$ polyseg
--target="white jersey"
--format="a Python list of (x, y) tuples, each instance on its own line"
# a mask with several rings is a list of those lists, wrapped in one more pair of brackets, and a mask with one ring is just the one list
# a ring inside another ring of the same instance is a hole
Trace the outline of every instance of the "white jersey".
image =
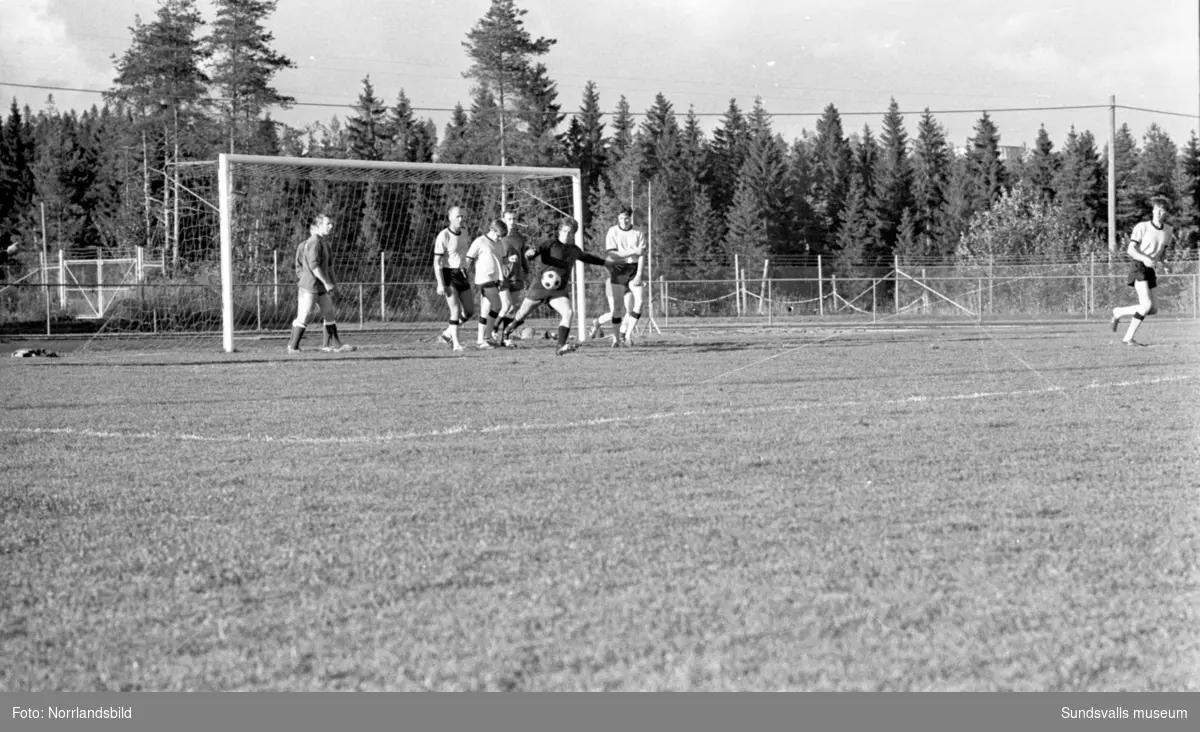
[(1156, 261), (1160, 260), (1167, 246), (1171, 243), (1173, 232), (1170, 225), (1164, 224), (1160, 227), (1154, 225), (1152, 221), (1143, 221), (1136, 225), (1131, 236), (1131, 240), (1138, 252)]
[(479, 285), (503, 280), (507, 273), (503, 259), (508, 244), (500, 240), (494, 241), (486, 235), (477, 238), (473, 241), (466, 255), (467, 259), (475, 259), (474, 276), (474, 284)]
[(443, 229), (437, 236), (434, 247), (434, 255), (442, 255), (442, 268), (461, 269), (465, 264), (465, 259), (468, 249), (469, 236), (465, 226), (459, 233), (455, 234), (448, 228)]
[(634, 228), (623, 230), (617, 225), (613, 225), (608, 231), (606, 237), (606, 250), (614, 252), (621, 257), (631, 257), (639, 254), (639, 249), (644, 251), (645, 245), (644, 235), (640, 229)]

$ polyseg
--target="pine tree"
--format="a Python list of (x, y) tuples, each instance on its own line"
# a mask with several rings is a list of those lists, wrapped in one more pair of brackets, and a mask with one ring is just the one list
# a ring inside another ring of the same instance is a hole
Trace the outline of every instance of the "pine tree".
[(814, 172), (815, 142), (806, 132), (794, 141), (789, 151), (788, 160), (788, 199), (792, 209), (789, 218), (792, 228), (792, 236), (796, 242), (796, 253), (822, 253), (822, 229), (815, 213)]
[(861, 168), (856, 168), (853, 172), (845, 205), (841, 212), (835, 240), (838, 253), (834, 264), (840, 272), (850, 272), (857, 266), (872, 266), (878, 250), (875, 220), (868, 204), (868, 194)]
[(475, 87), (467, 125), (464, 131), (463, 141), (468, 151), (463, 161), (470, 164), (499, 165), (506, 163), (502, 158), (501, 127), (501, 115), (499, 106), (489, 87), (480, 85)]
[[(498, 157), (501, 165), (508, 165), (510, 139), (515, 131), (509, 129), (510, 109), (521, 104), (529, 124), (528, 113), (536, 115), (551, 108), (556, 116), (558, 109), (553, 102), (554, 89), (545, 77), (545, 66), (534, 66), (534, 59), (549, 52), (556, 40), (543, 37), (534, 39), (525, 28), (523, 18), (528, 12), (515, 6), (514, 0), (493, 0), (488, 10), (467, 35), (467, 40), (462, 45), (472, 63), (463, 76), (476, 82), (475, 94), (479, 94), (481, 89), (490, 91), (494, 96), (497, 112)], [(538, 120), (535, 137), (550, 124), (550, 120)], [(539, 94), (550, 98), (536, 99)], [(559, 118), (553, 120), (553, 125), (557, 125)]]
[(557, 101), (557, 84), (548, 77), (546, 66), (539, 62), (534, 67), (525, 85), (525, 91), (518, 105), (518, 117), (525, 123), (526, 139), (522, 147), (522, 153), (518, 158), (522, 164), (540, 166), (557, 166), (562, 164), (564, 139), (556, 131), (565, 117), (561, 112), (561, 106)]
[(642, 177), (648, 180), (653, 178), (665, 163), (659, 159), (661, 155), (673, 156), (677, 154), (679, 130), (672, 105), (661, 92), (655, 95), (654, 104), (646, 111), (640, 130), (643, 166), (640, 172)]
[[(208, 77), (201, 68), (211, 55), (197, 34), (204, 22), (193, 0), (162, 0), (153, 20), (145, 25), (136, 15), (130, 46), (120, 58), (113, 57), (117, 72), (113, 89), (106, 93), (106, 98), (118, 102), (135, 113), (139, 122), (156, 130), (168, 127), (186, 130), (194, 128), (206, 114)], [(186, 146), (200, 152), (194, 140)]]
[(275, 106), (287, 109), (295, 100), (277, 91), (271, 84), (272, 77), (281, 70), (295, 68), (293, 61), (271, 49), (274, 37), (262, 24), (276, 8), (278, 0), (214, 0), (216, 11), (212, 32), (205, 42), (205, 49), (212, 59), (211, 79), (220, 96), (218, 106), (222, 112), (226, 127), (224, 136), (230, 152), (237, 152), (240, 142), (247, 137), (262, 113)]
[(36, 193), (36, 186), (31, 167), (35, 150), (31, 131), (14, 97), (11, 103), (9, 114), (3, 125), (3, 137), (0, 143), (0, 229), (18, 237), (19, 220), (29, 212)]
[(401, 162), (415, 162), (419, 134), (417, 130), (418, 124), (414, 116), (412, 106), (403, 88), (401, 88), (387, 121), (392, 143), (385, 157), (389, 160)]
[(702, 277), (714, 275), (717, 270), (725, 265), (723, 243), (723, 228), (717, 214), (712, 208), (710, 193), (701, 185), (694, 192), (690, 216), (691, 225), (687, 251), (697, 274)]
[(363, 88), (354, 107), (356, 114), (347, 119), (350, 148), (352, 158), (362, 160), (382, 160), (391, 145), (394, 135), (388, 120), (388, 112), (384, 102), (376, 97), (369, 75), (362, 80)]
[(773, 134), (770, 118), (762, 104), (762, 100), (758, 97), (748, 120), (749, 138), (743, 163), (739, 176), (739, 183), (745, 185), (753, 196), (766, 226), (766, 246), (768, 251), (777, 254), (791, 254), (790, 204), (788, 183), (787, 150), (782, 140)]

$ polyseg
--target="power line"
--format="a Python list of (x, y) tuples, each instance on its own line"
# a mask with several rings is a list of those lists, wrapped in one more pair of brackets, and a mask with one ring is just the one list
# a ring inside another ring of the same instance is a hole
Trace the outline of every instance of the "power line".
[[(1035, 112), (1109, 109), (1112, 104), (1054, 106), (928, 110), (930, 114), (950, 115), (955, 114)], [(0, 86), (4, 86), (44, 90), (102, 94), (111, 93), (107, 90), (28, 84), (0, 81)], [(1118, 109), (1194, 119), (1197, 115), (1121, 105), (1114, 105)], [(288, 106), (332, 108), (356, 108), (356, 103), (327, 103), (294, 101)], [(769, 117), (820, 117), (825, 114), (821, 112), (769, 112)], [(882, 116), (887, 112), (875, 111), (839, 111), (838, 115), (842, 117), (859, 116)], [(411, 107), (413, 112), (454, 112), (456, 108)], [(726, 112), (690, 112), (697, 117), (723, 117)], [(898, 111), (902, 115), (924, 114), (926, 110)], [(645, 112), (630, 111), (631, 116), (645, 116)], [(602, 112), (600, 116), (612, 116), (612, 112)], [(558, 112), (571, 117), (571, 112)], [(218, 96), (214, 101), (226, 101)]]

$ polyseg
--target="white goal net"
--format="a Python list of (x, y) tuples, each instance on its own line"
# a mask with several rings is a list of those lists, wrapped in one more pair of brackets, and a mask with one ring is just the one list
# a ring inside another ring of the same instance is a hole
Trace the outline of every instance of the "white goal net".
[[(107, 314), (103, 325), (85, 347), (90, 350), (221, 349), (225, 350), (284, 349), (296, 310), (297, 288), (293, 262), (296, 246), (306, 238), (313, 213), (324, 212), (332, 217), (333, 230), (327, 237), (338, 287), (333, 296), (342, 340), (362, 348), (398, 348), (435, 341), (448, 314), (444, 299), (437, 295), (432, 265), (434, 241), (453, 205), (462, 209), (469, 238), (481, 235), (505, 208), (519, 215), (518, 229), (529, 242), (541, 243), (555, 236), (558, 222), (567, 215), (580, 220), (582, 205), (579, 173), (575, 169), (454, 165), (234, 155), (223, 155), (214, 163), (175, 166), (170, 173), (174, 199), (165, 212), (164, 268), (152, 274)], [(577, 278), (575, 311), (581, 334), (585, 320), (581, 278)], [(575, 242), (584, 247), (582, 229)]]

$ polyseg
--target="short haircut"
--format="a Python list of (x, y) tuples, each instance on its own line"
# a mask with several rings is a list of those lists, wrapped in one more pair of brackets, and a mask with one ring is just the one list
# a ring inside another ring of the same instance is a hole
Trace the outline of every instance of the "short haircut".
[(517, 211), (510, 209), (508, 209), (502, 212), (501, 218), (511, 216), (515, 219), (519, 219), (519, 215)]
[(1169, 197), (1162, 195), (1156, 195), (1150, 198), (1150, 203), (1152, 207), (1160, 206), (1165, 210), (1169, 211), (1171, 207)]
[(579, 224), (573, 217), (565, 217), (560, 221), (559, 228), (565, 227), (569, 228), (571, 237), (573, 236), (579, 231)]
[(489, 223), (490, 230), (494, 231), (498, 236), (503, 237), (508, 235), (508, 226), (502, 219), (495, 219)]
[(323, 219), (332, 219), (328, 211), (320, 210), (311, 215), (309, 222), (310, 227), (315, 226)]
[(618, 215), (626, 215), (632, 217), (632, 209), (628, 206), (623, 206)]
[(451, 205), (447, 210), (447, 217), (451, 216), (455, 211), (461, 212), (461, 207), (458, 205)]

